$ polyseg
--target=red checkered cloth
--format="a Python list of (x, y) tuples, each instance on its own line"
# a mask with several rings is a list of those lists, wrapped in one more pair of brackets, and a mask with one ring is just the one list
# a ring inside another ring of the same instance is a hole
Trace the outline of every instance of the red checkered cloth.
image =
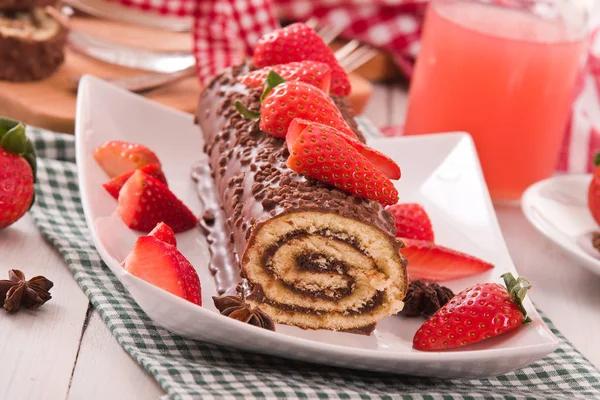
[[(419, 40), (425, 8), (429, 0), (111, 0), (128, 6), (169, 15), (194, 16), (194, 50), (199, 78), (203, 84), (221, 70), (252, 54), (252, 49), (263, 34), (278, 27), (277, 17), (291, 20), (305, 20), (311, 17), (316, 18), (320, 24), (344, 27), (342, 37), (357, 39), (386, 51), (393, 56), (398, 65), (407, 77), (411, 76), (414, 62), (419, 50)], [(593, 154), (600, 150), (600, 58), (592, 55), (581, 76), (578, 95), (575, 100), (558, 167), (561, 171), (576, 172), (591, 171)], [(402, 131), (397, 127), (386, 131), (397, 133)]]
[(412, 74), (412, 68), (419, 49), (419, 41), (424, 13), (428, 1), (424, 0), (319, 0), (315, 1), (297, 0), (276, 0), (276, 11), (281, 17), (293, 20), (306, 20), (312, 17), (317, 19), (321, 25), (338, 26), (345, 28), (340, 36), (351, 39), (357, 39), (387, 52), (393, 56), (398, 65), (409, 78)]

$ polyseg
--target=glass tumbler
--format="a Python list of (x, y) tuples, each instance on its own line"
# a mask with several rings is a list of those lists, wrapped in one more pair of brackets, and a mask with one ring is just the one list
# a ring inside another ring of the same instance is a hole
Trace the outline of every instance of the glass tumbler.
[(474, 0), (432, 0), (427, 11), (420, 52), (411, 84), (405, 133), (409, 135), (466, 130), (473, 137), (492, 198), (497, 202), (510, 202), (518, 200), (527, 187), (537, 181), (551, 176), (555, 168), (574, 96), (576, 79), (581, 68), (587, 40), (587, 12), (583, 4), (576, 0), (498, 0), (494, 1)]

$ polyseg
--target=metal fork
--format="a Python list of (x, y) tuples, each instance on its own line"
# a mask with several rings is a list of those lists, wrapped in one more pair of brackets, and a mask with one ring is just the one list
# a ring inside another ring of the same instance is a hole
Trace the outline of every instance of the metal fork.
[[(189, 64), (189, 54), (162, 52), (155, 52), (133, 48), (107, 42), (79, 32), (73, 32), (71, 38), (71, 47), (75, 50), (92, 57), (116, 64), (132, 67), (132, 60), (150, 59), (160, 63), (161, 57), (167, 57), (181, 64), (188, 63), (186, 67), (167, 73), (155, 73), (139, 74), (131, 77), (111, 78), (105, 80), (130, 91), (139, 93), (144, 92), (175, 83), (183, 79), (193, 76), (195, 72), (194, 66)], [(334, 53), (343, 68), (348, 72), (353, 71), (372, 59), (377, 53), (375, 49), (367, 45), (363, 45), (357, 40), (352, 40)], [(322, 37), (325, 43), (329, 44), (341, 34), (344, 28), (329, 26), (325, 26), (316, 29), (318, 34)], [(68, 78), (75, 91), (81, 76)], [(309, 18), (306, 25), (316, 28), (316, 20)], [(167, 64), (163, 58), (162, 69)], [(111, 53), (111, 45), (114, 50)]]

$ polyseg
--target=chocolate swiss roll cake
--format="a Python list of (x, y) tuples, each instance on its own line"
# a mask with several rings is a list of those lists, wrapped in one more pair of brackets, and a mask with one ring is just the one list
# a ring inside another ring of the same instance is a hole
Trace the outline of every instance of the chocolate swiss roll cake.
[(0, 80), (14, 81), (18, 82), (39, 80), (50, 76), (64, 62), (64, 49), (67, 37), (67, 30), (57, 11), (49, 7), (24, 11), (0, 11), (0, 61)]
[[(196, 117), (205, 138), (205, 151), (208, 156), (217, 194), (223, 208), (231, 244), (240, 262), (240, 276), (246, 278), (252, 289), (246, 301), (270, 315), (276, 322), (308, 329), (325, 329), (369, 334), (381, 318), (395, 314), (402, 309), (407, 285), (405, 262), (398, 251), (401, 244), (395, 238), (395, 223), (392, 215), (378, 202), (358, 197), (295, 172), (286, 165), (289, 154), (284, 140), (271, 136), (260, 130), (258, 120), (247, 119), (236, 110), (235, 103), (239, 100), (251, 109), (259, 109), (261, 90), (248, 88), (237, 81), (237, 77), (248, 72), (248, 64), (226, 70), (212, 81), (201, 96)], [(344, 99), (334, 99), (352, 130), (358, 130)]]

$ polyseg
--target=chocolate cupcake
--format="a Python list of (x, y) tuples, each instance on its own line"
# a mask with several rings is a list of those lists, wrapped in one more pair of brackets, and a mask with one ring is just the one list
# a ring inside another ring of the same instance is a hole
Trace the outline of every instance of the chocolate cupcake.
[(67, 38), (67, 28), (56, 11), (49, 7), (20, 11), (0, 11), (0, 80), (19, 82), (41, 80), (53, 74), (64, 61), (64, 49)]

